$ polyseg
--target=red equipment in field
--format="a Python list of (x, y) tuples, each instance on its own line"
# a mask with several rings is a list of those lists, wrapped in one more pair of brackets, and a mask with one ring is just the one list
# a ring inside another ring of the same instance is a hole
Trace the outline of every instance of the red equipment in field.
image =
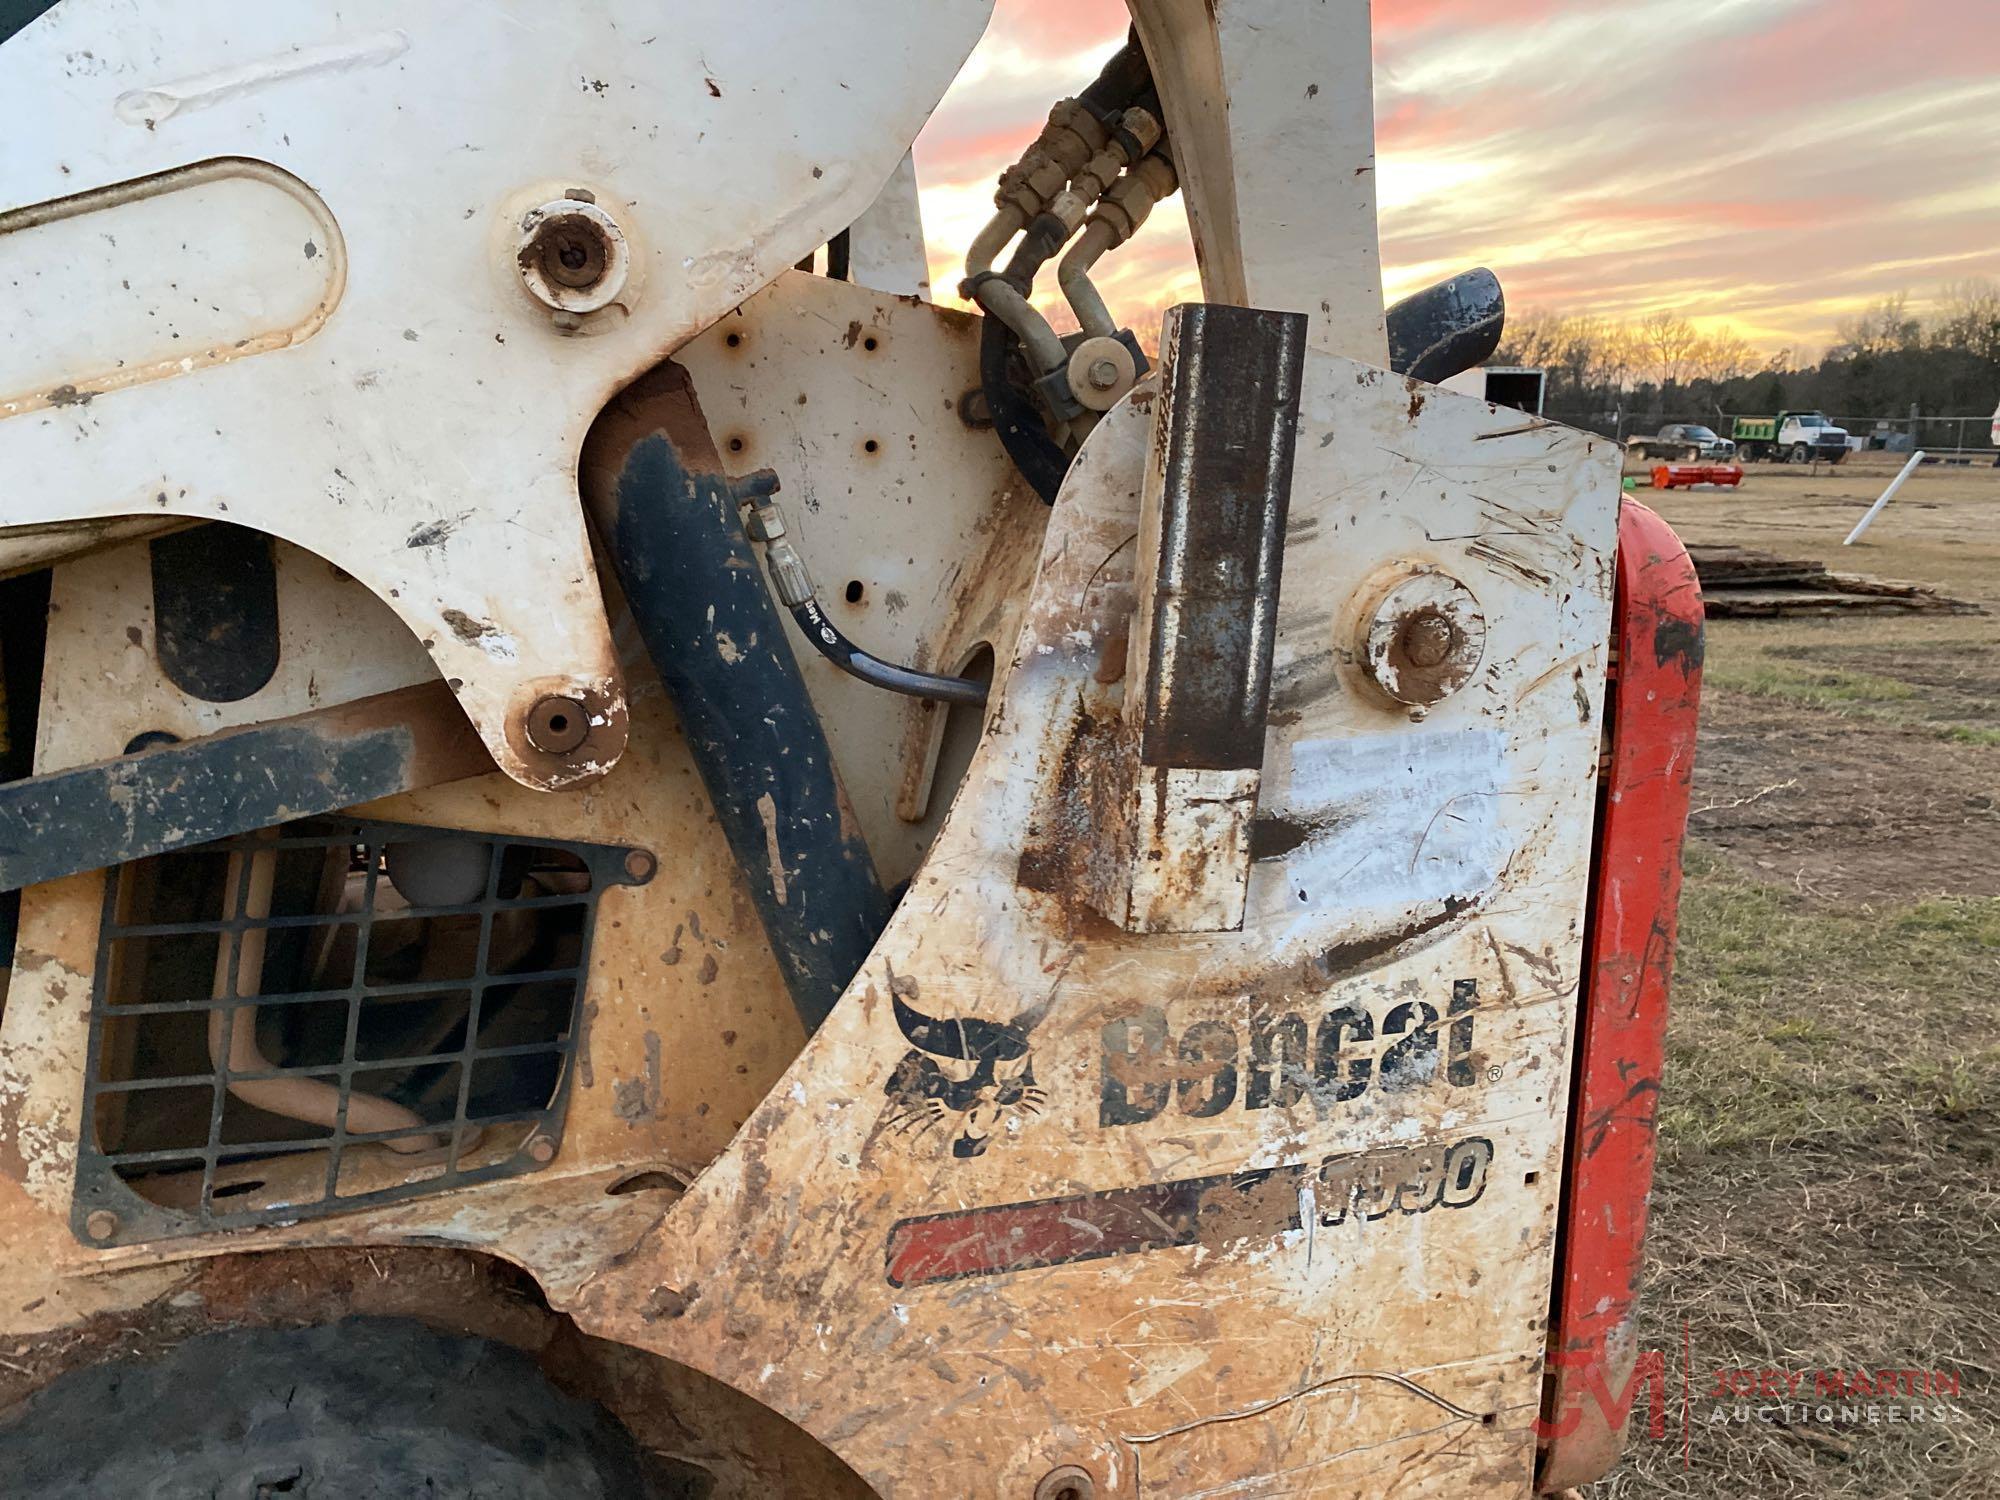
[(1657, 489), (1689, 488), (1704, 484), (1737, 488), (1745, 475), (1741, 465), (1682, 464), (1663, 464), (1652, 468), (1652, 486)]

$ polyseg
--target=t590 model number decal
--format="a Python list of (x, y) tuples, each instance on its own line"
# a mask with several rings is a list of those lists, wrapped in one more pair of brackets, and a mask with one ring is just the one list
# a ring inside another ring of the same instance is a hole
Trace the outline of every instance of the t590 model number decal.
[(1305, 1226), (1308, 1217), (1323, 1227), (1473, 1206), (1484, 1193), (1495, 1149), (1490, 1139), (1470, 1136), (1460, 1141), (1339, 1156), (1256, 1171), (1205, 1177), (902, 1220), (893, 1226), (887, 1243), (887, 1277), (894, 1286), (907, 1287), (1056, 1266), (1154, 1250), (1200, 1245), (1219, 1251), (1248, 1240), (1267, 1240)]

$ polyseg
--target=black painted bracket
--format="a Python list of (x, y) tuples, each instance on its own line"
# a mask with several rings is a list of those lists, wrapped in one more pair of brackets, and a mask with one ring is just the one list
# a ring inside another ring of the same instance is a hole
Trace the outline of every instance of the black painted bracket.
[(826, 738), (738, 512), (742, 503), (770, 486), (728, 479), (686, 372), (670, 361), (629, 387), (601, 416), (585, 449), (583, 495), (642, 639), (679, 713), (690, 750), (761, 919), (796, 1009), (809, 1033), (825, 1020), (886, 924), (891, 907), (844, 795)]
[(1141, 648), (1139, 760), (1143, 766), (1213, 770), (1258, 769), (1262, 766), (1278, 605), (1308, 327), (1303, 315), (1193, 303), (1170, 312), (1150, 471), (1142, 504), (1138, 638)]
[(149, 550), (154, 612), (155, 651), (163, 674), (186, 694), (213, 703), (235, 702), (254, 695), (272, 680), (280, 660), (279, 609), (276, 570), (271, 537), (252, 529), (218, 521), (152, 539)]
[(11, 890), (341, 809), (372, 800), (493, 770), (491, 760), (443, 681), (410, 688), (0, 785), (0, 890)]

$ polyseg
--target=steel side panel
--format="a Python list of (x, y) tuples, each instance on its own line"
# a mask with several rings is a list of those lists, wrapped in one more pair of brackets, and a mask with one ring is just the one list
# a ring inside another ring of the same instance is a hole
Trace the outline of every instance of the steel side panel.
[[(818, 588), (820, 604), (842, 629), (877, 656), (956, 674), (983, 644), (1005, 665), (1040, 551), (1049, 509), (1022, 483), (990, 427), (970, 427), (959, 415), (960, 397), (978, 387), (978, 316), (858, 286), (791, 271), (708, 330), (676, 356), (689, 372), (725, 465), (733, 475), (769, 467), (781, 478), (779, 501)], [(782, 628), (826, 727), (846, 790), (886, 887), (909, 878), (942, 824), (949, 794), (930, 795), (931, 772), (948, 711), (941, 705), (889, 695), (840, 671), (787, 620)]]
[[(1308, 363), (1249, 912), (1242, 933), (1138, 937), (1110, 930), (1065, 881), (1065, 850), (1097, 836), (1069, 819), (1120, 691), (1103, 658), (1126, 647), (1149, 392), (1118, 408), (1089, 440), (1057, 503), (1021, 641), (968, 783), (883, 941), (833, 1017), (686, 1199), (568, 1303), (590, 1331), (638, 1343), (719, 1376), (801, 1422), (889, 1495), (1022, 1496), (1060, 1462), (1084, 1465), (1104, 1496), (1369, 1496), (1521, 1497), (1532, 1487), (1602, 702), (1618, 480), (1612, 444), (1329, 356)], [(1369, 693), (1353, 663), (1357, 607), (1384, 569), (1428, 563), (1461, 578), (1493, 622), (1481, 673), (1420, 724)], [(1296, 1052), (1289, 1072), (1269, 1054), (1296, 1027), (1331, 1039), (1330, 1068)], [(1478, 1168), (1438, 1182), (1440, 1161)]]
[[(720, 1153), (799, 1050), (804, 1039), (673, 712), (627, 628), (633, 733), (628, 753), (607, 777), (552, 797), (490, 774), (378, 802), (364, 811), (382, 820), (644, 846), (662, 857), (647, 887), (606, 890), (597, 927), (575, 1086), (558, 1161), (534, 1176), (296, 1226), (96, 1253), (73, 1240), (68, 1219), (102, 881), (95, 873), (25, 891), (21, 943), (0, 1042), (0, 1239), (16, 1252), (0, 1266), (0, 1333), (28, 1336), (95, 1307), (136, 1308), (172, 1274), (144, 1261), (299, 1245), (451, 1242), (527, 1265), (555, 1295), (587, 1276), (661, 1214), (671, 1190), (606, 1197), (607, 1184), (641, 1169), (690, 1180)], [(946, 408), (976, 382), (976, 318), (791, 272), (684, 352), (725, 421), (712, 415), (717, 440), (744, 439), (731, 461), (778, 467), (823, 581), (865, 578), (869, 602), (854, 612), (871, 645), (901, 659), (956, 662), (979, 641), (1014, 638), (1049, 508), (1012, 484), (1011, 467), (989, 431), (966, 428)], [(125, 545), (56, 567), (36, 770), (52, 773), (115, 755), (142, 730), (193, 738), (425, 685), (441, 690), (426, 654), (377, 597), (317, 557), (277, 543), (278, 670), (260, 691), (229, 704), (190, 699), (161, 673), (146, 545)], [(929, 714), (838, 674), (786, 624), (865, 832), (890, 880), (906, 876), (943, 815), (946, 793), (923, 823), (904, 823), (894, 809), (911, 764), (928, 769)], [(904, 546), (884, 554), (879, 538), (893, 531)], [(920, 421), (919, 408), (935, 399), (938, 423)]]
[(1159, 85), (1207, 297), (1211, 301), (1305, 313), (1313, 348), (1379, 365), (1388, 363), (1377, 219), (1370, 0), (1324, 0), (1306, 7), (1289, 0), (1127, 0)]
[[(475, 6), (174, 3), (68, 0), (0, 47), (0, 131), (8, 161), (0, 196), (0, 262), (14, 291), (0, 343), (66, 350), (74, 367), (23, 366), (30, 388), (0, 394), (0, 528), (135, 515), (232, 519), (333, 560), (387, 603), (430, 653), (503, 771), (546, 788), (601, 774), (624, 747), (623, 690), (576, 496), (575, 459), (589, 422), (613, 392), (861, 215), (891, 176), (988, 19), (991, 0), (862, 0), (839, 8), (804, 0), (747, 9), (731, 0), (599, 0), (556, 8), (513, 0)], [(522, 286), (516, 262), (522, 216), (574, 187), (620, 224), (634, 263), (619, 301), (567, 336)], [(525, 739), (522, 718), (548, 692), (589, 704), (593, 737), (574, 755), (543, 755)], [(49, 202), (141, 180), (84, 215), (45, 223)], [(217, 244), (207, 212), (237, 215), (242, 232)], [(204, 284), (222, 253), (255, 263)], [(231, 300), (254, 272), (258, 295)]]

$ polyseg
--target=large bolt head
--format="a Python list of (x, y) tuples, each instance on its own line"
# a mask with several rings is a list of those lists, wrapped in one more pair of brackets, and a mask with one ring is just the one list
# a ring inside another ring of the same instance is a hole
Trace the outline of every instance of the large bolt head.
[(1085, 340), (1075, 348), (1067, 366), (1067, 382), (1072, 393), (1084, 408), (1095, 411), (1108, 411), (1137, 381), (1137, 366), (1133, 354), (1122, 341), (1115, 338), (1096, 336)]
[(590, 728), (589, 712), (585, 705), (576, 699), (551, 695), (538, 700), (530, 711), (526, 721), (527, 737), (536, 749), (548, 754), (565, 755), (579, 748), (588, 736)]
[(1406, 575), (1385, 589), (1374, 604), (1363, 611), (1359, 662), (1375, 687), (1399, 704), (1426, 709), (1461, 689), (1475, 675), (1483, 658), (1488, 627), (1478, 601), (1463, 584), (1433, 568)]
[(573, 196), (547, 202), (523, 216), (517, 251), (517, 266), (528, 292), (558, 316), (572, 318), (601, 310), (616, 300), (625, 289), (630, 271), (630, 252), (621, 228), (609, 213), (595, 203)]
[(1448, 616), (1441, 611), (1424, 611), (1409, 618), (1402, 628), (1400, 650), (1412, 666), (1426, 670), (1434, 669), (1442, 665), (1451, 655), (1458, 633)]

